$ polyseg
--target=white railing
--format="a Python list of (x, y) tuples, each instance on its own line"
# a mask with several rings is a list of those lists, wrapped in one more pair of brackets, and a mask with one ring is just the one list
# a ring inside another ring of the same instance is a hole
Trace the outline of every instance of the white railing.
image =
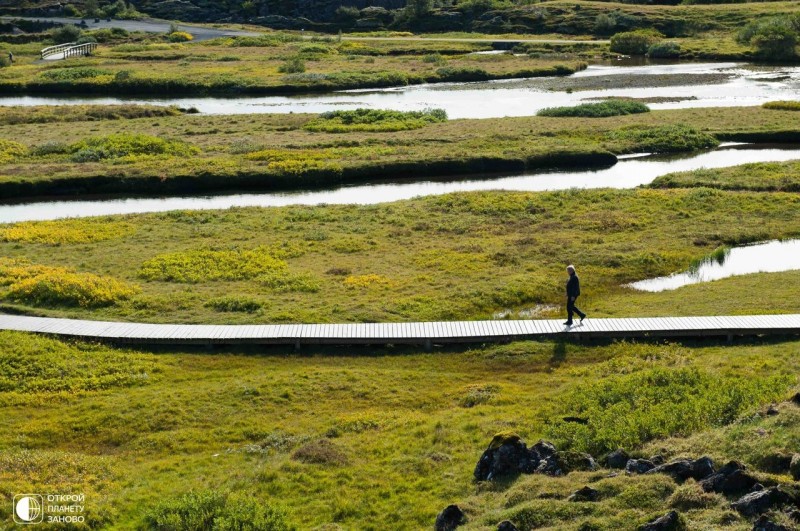
[(41, 58), (44, 59), (56, 55), (63, 55), (64, 59), (71, 57), (87, 55), (92, 53), (97, 47), (97, 43), (87, 43), (83, 44), (71, 43), (65, 43), (46, 48), (41, 51)]

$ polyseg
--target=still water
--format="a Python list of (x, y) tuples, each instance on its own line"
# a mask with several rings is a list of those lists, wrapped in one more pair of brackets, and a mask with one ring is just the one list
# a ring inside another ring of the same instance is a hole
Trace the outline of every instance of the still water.
[(547, 191), (577, 188), (632, 188), (652, 182), (657, 177), (671, 172), (723, 167), (754, 162), (781, 161), (800, 159), (800, 147), (779, 145), (768, 147), (741, 144), (724, 146), (715, 150), (698, 154), (665, 155), (624, 158), (610, 168), (585, 171), (559, 171), (509, 176), (476, 176), (435, 180), (394, 182), (376, 182), (325, 190), (167, 197), (99, 198), (95, 199), (46, 201), (0, 205), (0, 222), (11, 222), (106, 215), (154, 212), (187, 209), (219, 209), (250, 206), (270, 207), (301, 204), (306, 205), (329, 204), (376, 204), (429, 195), (437, 195), (462, 191), (501, 190), (526, 191)]
[(620, 65), (595, 65), (571, 76), (468, 83), (450, 83), (290, 96), (213, 98), (209, 97), (167, 98), (119, 98), (115, 97), (83, 98), (26, 96), (14, 97), (0, 97), (0, 106), (38, 105), (147, 103), (162, 105), (174, 105), (185, 108), (194, 107), (207, 114), (288, 113), (314, 113), (363, 107), (402, 110), (421, 110), (427, 108), (444, 108), (450, 118), (487, 118), (513, 116), (529, 116), (546, 107), (576, 105), (587, 101), (612, 97), (644, 98), (652, 109), (664, 109), (760, 105), (767, 101), (796, 99), (800, 89), (800, 67), (759, 66), (742, 63), (679, 63), (636, 66), (620, 63)]
[(690, 271), (641, 281), (630, 284), (629, 286), (641, 291), (656, 292), (675, 289), (687, 285), (716, 280), (733, 276), (764, 272), (775, 272), (795, 270), (800, 269), (800, 240), (775, 241), (745, 246), (732, 249), (720, 260), (709, 259), (701, 263), (699, 267)]

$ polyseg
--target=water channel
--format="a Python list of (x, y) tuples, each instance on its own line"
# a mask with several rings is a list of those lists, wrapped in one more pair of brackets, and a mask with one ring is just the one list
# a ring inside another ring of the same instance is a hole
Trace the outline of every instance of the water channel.
[(632, 188), (652, 182), (657, 177), (671, 172), (731, 166), (746, 163), (800, 159), (800, 145), (762, 145), (734, 144), (697, 154), (639, 156), (623, 158), (615, 165), (604, 169), (579, 171), (574, 170), (502, 176), (472, 176), (434, 180), (394, 182), (380, 181), (325, 190), (258, 193), (232, 193), (215, 195), (159, 197), (99, 198), (85, 198), (77, 200), (53, 200), (0, 205), (0, 223), (119, 214), (126, 214), (188, 209), (222, 209), (231, 207), (336, 204), (377, 204), (428, 195), (437, 195), (461, 191), (500, 190), (529, 191), (547, 191), (577, 188)]
[(725, 253), (719, 260), (711, 258), (704, 261), (697, 267), (689, 271), (668, 276), (645, 280), (630, 284), (634, 289), (651, 292), (657, 292), (676, 289), (683, 286), (741, 275), (763, 272), (778, 272), (800, 269), (800, 239), (781, 241), (774, 241), (734, 248)]
[(199, 97), (157, 98), (16, 96), (0, 97), (0, 106), (144, 103), (194, 108), (206, 114), (289, 113), (313, 113), (362, 107), (404, 110), (421, 110), (427, 108), (444, 108), (450, 118), (485, 118), (533, 115), (544, 107), (571, 105), (612, 97), (640, 98), (654, 109), (665, 109), (759, 105), (767, 101), (795, 99), (800, 91), (800, 66), (761, 66), (744, 63), (704, 63), (668, 62), (640, 65), (619, 62), (594, 65), (569, 77), (551, 77), (485, 82), (436, 84), (289, 96)]

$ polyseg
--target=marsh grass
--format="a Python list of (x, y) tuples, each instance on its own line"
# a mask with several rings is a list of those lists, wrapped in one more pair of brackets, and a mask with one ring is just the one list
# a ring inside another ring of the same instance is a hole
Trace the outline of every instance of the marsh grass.
[(657, 178), (648, 186), (652, 188), (682, 188), (703, 187), (727, 190), (740, 190), (761, 191), (794, 192), (800, 191), (800, 163), (795, 161), (770, 163), (755, 163), (716, 169), (701, 169), (693, 171), (668, 174)]
[(394, 132), (421, 128), (429, 124), (447, 121), (447, 113), (441, 109), (431, 109), (423, 111), (402, 111), (382, 110), (362, 108), (350, 111), (334, 111), (321, 114), (317, 119), (311, 121), (304, 125), (304, 129), (309, 131), (335, 133), (345, 133), (353, 131), (372, 132)]
[(558, 107), (542, 109), (537, 114), (538, 116), (557, 117), (583, 117), (598, 118), (650, 112), (649, 107), (643, 103), (629, 100), (610, 100), (602, 102), (585, 104), (571, 107)]
[(767, 109), (787, 111), (800, 111), (800, 101), (775, 101), (771, 102), (767, 102), (762, 105), (763, 108)]
[[(780, 383), (773, 391), (780, 401), (788, 397), (798, 370), (797, 342), (752, 343), (728, 347), (713, 344), (615, 343), (593, 346), (530, 341), (425, 354), (398, 348), (317, 350), (298, 355), (281, 348), (207, 352), (164, 351), (150, 352), (54, 339), (13, 332), (0, 332), (0, 361), (8, 378), (0, 388), (0, 446), (0, 488), (8, 492), (48, 490), (86, 493), (87, 514), (93, 527), (211, 529), (236, 514), (241, 526), (269, 517), (289, 528), (310, 529), (334, 525), (365, 530), (389, 514), (391, 529), (412, 530), (430, 528), (438, 512), (452, 502), (464, 507), (469, 517), (465, 530), (492, 528), (511, 516), (517, 525), (631, 530), (674, 507), (680, 507), (689, 529), (718, 528), (725, 517), (736, 530), (753, 524), (727, 511), (727, 500), (708, 499), (664, 475), (610, 477), (608, 471), (574, 472), (559, 478), (527, 474), (505, 482), (477, 485), (471, 480), (475, 463), (496, 432), (517, 431), (529, 444), (548, 434), (549, 424), (572, 407), (573, 391), (588, 383), (606, 384), (660, 372), (668, 375), (660, 392), (676, 391), (669, 402), (681, 412), (712, 395), (721, 395), (714, 384), (687, 392), (687, 373), (727, 381), (747, 375), (749, 390)], [(795, 449), (800, 409), (785, 401), (778, 416), (759, 416), (763, 403), (750, 400), (733, 422), (709, 429), (694, 423), (626, 450), (636, 455), (712, 456), (719, 464), (736, 457), (760, 475), (763, 456)], [(471, 389), (499, 387), (494, 398), (464, 408), (460, 401)], [(600, 502), (568, 503), (568, 495), (586, 484), (601, 490)], [(641, 418), (635, 408), (617, 409), (619, 425)], [(0, 518), (11, 518), (11, 504), (2, 504)], [(626, 399), (648, 393), (647, 389), (623, 393)], [(770, 475), (771, 480), (789, 484), (789, 476)]]

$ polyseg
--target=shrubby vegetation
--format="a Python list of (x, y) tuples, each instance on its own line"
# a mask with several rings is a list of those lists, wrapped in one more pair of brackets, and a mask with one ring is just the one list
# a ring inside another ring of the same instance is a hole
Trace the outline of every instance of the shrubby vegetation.
[(176, 31), (169, 34), (168, 38), (170, 42), (176, 43), (187, 42), (193, 40), (193, 36), (186, 32), (180, 31)]
[(317, 132), (340, 133), (355, 131), (388, 132), (417, 129), (432, 123), (438, 123), (447, 121), (447, 113), (441, 109), (430, 109), (423, 111), (398, 111), (360, 108), (352, 111), (334, 111), (323, 113), (317, 118), (305, 124), (304, 129)]
[(638, 30), (618, 33), (612, 36), (610, 40), (610, 51), (630, 55), (646, 55), (651, 46), (663, 39), (663, 35), (656, 31), (647, 29), (649, 30)]
[(791, 58), (796, 56), (796, 48), (800, 26), (800, 15), (790, 16), (779, 16), (759, 19), (748, 24), (738, 32), (737, 39), (740, 43), (753, 45), (758, 55), (766, 59), (777, 60)]
[(118, 159), (126, 157), (147, 156), (169, 156), (186, 157), (198, 154), (200, 149), (180, 140), (172, 140), (141, 134), (120, 133), (101, 137), (92, 137), (70, 146), (73, 162), (93, 162), (111, 159)]
[(90, 243), (125, 237), (133, 233), (136, 229), (132, 224), (118, 221), (80, 221), (61, 220), (57, 221), (23, 222), (0, 228), (0, 240), (10, 242), (39, 243), (53, 245), (84, 243)]
[(180, 497), (164, 500), (149, 512), (145, 518), (148, 528), (160, 531), (290, 531), (295, 528), (287, 524), (284, 509), (260, 502), (248, 497), (224, 494), (217, 491), (205, 490), (184, 494)]
[(712, 148), (719, 145), (719, 141), (710, 134), (699, 131), (691, 126), (677, 125), (647, 127), (632, 126), (607, 133), (609, 139), (623, 143), (630, 142), (643, 152), (661, 153), (678, 152), (687, 152)]
[(537, 114), (538, 116), (557, 117), (593, 117), (591, 118), (618, 116), (632, 114), (645, 113), (650, 111), (648, 106), (640, 102), (628, 100), (612, 99), (598, 103), (592, 103), (569, 107), (561, 107), (547, 108), (540, 110)]
[(681, 48), (680, 44), (674, 41), (662, 41), (650, 45), (647, 51), (647, 56), (653, 58), (679, 58), (681, 53)]
[(0, 139), (0, 164), (10, 162), (19, 157), (26, 155), (28, 151), (27, 147), (20, 143), (13, 141), (4, 139)]
[(130, 298), (138, 292), (137, 287), (108, 276), (101, 276), (89, 273), (78, 273), (68, 268), (36, 265), (22, 259), (1, 259), (0, 264), (0, 286), (8, 286), (7, 298), (36, 306), (76, 306), (82, 308), (93, 308), (113, 305)]
[[(646, 442), (671, 435), (683, 435), (729, 424), (741, 416), (753, 410), (753, 404), (760, 404), (778, 399), (786, 394), (790, 386), (796, 384), (796, 379), (787, 374), (761, 380), (739, 376), (729, 376), (725, 378), (689, 368), (660, 368), (642, 370), (623, 375), (610, 375), (590, 383), (583, 383), (563, 398), (563, 414), (591, 420), (586, 424), (564, 422), (553, 425), (547, 434), (557, 441), (557, 446), (600, 455), (618, 448), (635, 448)], [(611, 364), (631, 365), (623, 360), (614, 360)]]

